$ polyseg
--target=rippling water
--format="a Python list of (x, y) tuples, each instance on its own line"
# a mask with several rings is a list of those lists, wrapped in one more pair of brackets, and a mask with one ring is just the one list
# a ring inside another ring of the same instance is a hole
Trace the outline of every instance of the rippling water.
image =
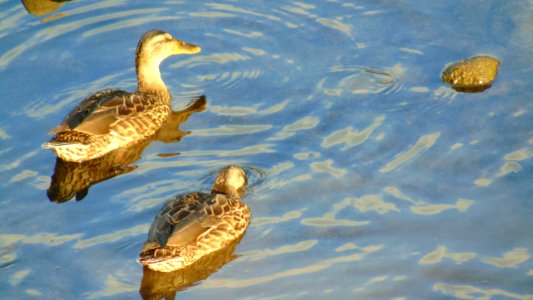
[[(2, 91), (0, 117), (0, 289), (4, 299), (140, 298), (148, 293), (165, 293), (179, 298), (270, 299), (286, 298), (377, 299), (533, 299), (533, 131), (532, 104), (533, 84), (533, 3), (524, 1), (461, 1), (426, 3), (418, 1), (300, 1), (248, 2), (222, 1), (218, 3), (179, 1), (152, 2), (128, 1), (19, 2), (0, 0), (0, 86)], [(63, 197), (70, 198), (80, 189), (79, 200), (53, 204), (47, 196), (54, 172), (57, 181), (67, 166), (57, 166), (53, 153), (39, 148), (51, 130), (75, 104), (92, 92), (108, 87), (135, 90), (134, 49), (141, 34), (152, 28), (164, 29), (178, 38), (202, 46), (201, 54), (168, 58), (162, 65), (162, 76), (172, 94), (176, 118), (165, 135), (155, 137), (132, 152), (117, 154), (91, 170), (111, 170), (83, 175), (100, 182), (73, 184)], [(176, 194), (194, 190), (208, 191), (218, 169), (230, 163), (243, 165), (250, 175), (250, 187), (245, 199), (253, 213), (252, 225), (236, 248), (207, 259), (209, 267), (198, 267), (194, 272), (170, 278), (145, 273), (135, 261), (152, 220), (164, 201)], [(460, 94), (439, 80), (445, 64), (477, 54), (490, 54), (502, 60), (496, 84), (481, 94)], [(184, 115), (178, 113), (200, 95), (206, 95), (204, 106)]]

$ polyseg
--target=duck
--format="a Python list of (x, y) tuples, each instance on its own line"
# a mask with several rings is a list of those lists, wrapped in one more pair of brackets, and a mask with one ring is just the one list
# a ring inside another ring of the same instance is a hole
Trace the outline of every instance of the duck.
[(48, 134), (56, 134), (50, 141), (41, 146), (45, 149), (51, 149), (57, 156), (65, 161), (80, 162), (99, 157), (111, 151), (122, 147), (154, 134), (165, 120), (171, 111), (171, 96), (161, 77), (159, 66), (163, 60), (173, 55), (184, 54), (194, 54), (202, 51), (199, 46), (175, 39), (169, 33), (159, 30), (152, 30), (145, 33), (141, 38), (137, 46), (135, 63), (138, 87), (136, 92), (129, 92), (118, 89), (106, 89), (95, 93), (87, 97), (80, 103), (66, 116), (61, 124), (52, 129)]
[(241, 199), (247, 184), (246, 172), (239, 166), (231, 165), (224, 168), (218, 173), (210, 193), (200, 192), (191, 192), (177, 196), (165, 203), (154, 219), (149, 229), (148, 238), (140, 252), (138, 263), (151, 270), (161, 272), (171, 272), (184, 269), (205, 256), (239, 241), (243, 236), (250, 222), (251, 212), (249, 208)]
[[(47, 191), (47, 195), (49, 200), (58, 204), (66, 202), (75, 197), (77, 201), (83, 200), (88, 194), (90, 187), (99, 183), (130, 172), (138, 168), (135, 162), (141, 158), (144, 150), (151, 142), (155, 141), (165, 143), (177, 143), (184, 137), (190, 134), (192, 131), (184, 131), (179, 128), (193, 113), (197, 113), (205, 110), (207, 101), (205, 96), (203, 95), (194, 99), (185, 109), (178, 111), (172, 110), (167, 118), (156, 133), (135, 143), (131, 143), (126, 146), (110, 151), (99, 157), (81, 162), (69, 162), (56, 157), (56, 162), (53, 175), (51, 176), (50, 185)], [(160, 156), (170, 156), (174, 154), (160, 154)]]

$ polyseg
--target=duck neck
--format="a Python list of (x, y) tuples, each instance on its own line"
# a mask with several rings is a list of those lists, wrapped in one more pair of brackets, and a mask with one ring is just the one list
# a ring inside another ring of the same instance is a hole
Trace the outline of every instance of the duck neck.
[(142, 59), (137, 59), (136, 64), (136, 68), (138, 87), (138, 92), (145, 93), (151, 93), (169, 95), (169, 93), (161, 77), (159, 67), (160, 61), (145, 61)]
[(240, 197), (238, 192), (234, 189), (230, 188), (227, 188), (223, 186), (214, 186), (212, 189), (212, 193), (217, 194), (221, 194), (225, 195), (229, 198), (238, 198)]

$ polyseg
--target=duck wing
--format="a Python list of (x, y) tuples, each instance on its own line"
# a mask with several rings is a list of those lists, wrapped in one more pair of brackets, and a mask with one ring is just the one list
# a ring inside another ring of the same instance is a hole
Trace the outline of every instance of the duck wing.
[(219, 210), (212, 206), (217, 206), (215, 195), (204, 193), (191, 193), (179, 196), (165, 204), (155, 218), (150, 228), (149, 233), (148, 241), (152, 243), (156, 242), (162, 247), (169, 245), (175, 247), (194, 243), (200, 235), (216, 225), (220, 222), (220, 217), (212, 213)]
[(48, 133), (56, 133), (64, 131), (74, 130), (86, 133), (90, 135), (96, 135), (109, 133), (111, 127), (120, 117), (137, 112), (137, 107), (133, 104), (140, 102), (139, 95), (121, 90), (117, 89), (105, 89), (87, 97), (70, 112), (63, 121), (62, 124), (53, 129)]

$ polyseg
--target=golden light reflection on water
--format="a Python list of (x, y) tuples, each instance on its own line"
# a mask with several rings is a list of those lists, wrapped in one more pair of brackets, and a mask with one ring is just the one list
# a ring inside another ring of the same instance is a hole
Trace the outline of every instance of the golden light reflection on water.
[(260, 115), (268, 115), (276, 113), (282, 111), (289, 103), (288, 99), (285, 101), (281, 102), (264, 109), (258, 109), (264, 104), (257, 104), (249, 106), (210, 106), (209, 111), (216, 113), (217, 115), (230, 116), (237, 116)]
[(416, 87), (412, 87), (408, 90), (415, 93), (428, 93), (429, 91), (430, 90), (426, 87), (420, 86), (414, 86)]
[(396, 155), (392, 161), (388, 163), (378, 171), (382, 173), (386, 173), (394, 170), (400, 166), (413, 159), (422, 152), (432, 147), (440, 136), (440, 132), (436, 132), (421, 136), (413, 146)]
[(363, 213), (371, 211), (375, 211), (379, 214), (385, 214), (390, 211), (394, 211), (398, 212), (400, 211), (395, 204), (388, 202), (384, 201), (379, 195), (366, 195), (359, 198), (353, 199), (353, 206)]
[(280, 217), (260, 217), (254, 218), (251, 225), (254, 226), (260, 226), (268, 224), (275, 224), (284, 222), (300, 218), (301, 217), (303, 212), (307, 210), (307, 208), (303, 208), (301, 209), (287, 212)]
[(108, 274), (104, 281), (104, 285), (101, 290), (94, 292), (89, 294), (87, 298), (90, 299), (100, 299), (104, 297), (112, 297), (121, 294), (129, 292), (133, 292), (138, 290), (138, 284), (129, 283), (122, 281), (123, 278), (127, 278), (128, 276), (124, 271), (120, 270), (112, 274)]
[(278, 21), (281, 19), (277, 17), (270, 15), (258, 13), (254, 11), (246, 9), (243, 9), (232, 5), (226, 4), (213, 3), (209, 3), (205, 5), (213, 9), (238, 13), (240, 14), (251, 15), (253, 16), (266, 18), (273, 21)]
[[(72, 247), (76, 249), (83, 249), (102, 244), (111, 243), (130, 237), (145, 234), (149, 228), (149, 224), (142, 224), (130, 228), (96, 236), (86, 239), (81, 238), (85, 235), (81, 233), (61, 235), (54, 233), (43, 232), (32, 235), (14, 234), (0, 234), (0, 246), (8, 248), (18, 243), (24, 244), (41, 245), (52, 247), (58, 246), (70, 241), (77, 240), (77, 242)], [(9, 253), (3, 256), (6, 259), (10, 260), (10, 257), (15, 254)]]
[(127, 211), (134, 212), (139, 212), (156, 206), (168, 200), (166, 194), (168, 192), (174, 191), (178, 189), (184, 189), (188, 187), (188, 183), (184, 182), (176, 182), (176, 180), (170, 179), (168, 180), (162, 180), (150, 182), (144, 184), (140, 184), (133, 188), (124, 191), (114, 196), (114, 199), (125, 199), (124, 201), (128, 205)]
[[(358, 197), (345, 197), (342, 201), (334, 203), (329, 211), (325, 213), (320, 217), (309, 217), (301, 220), (301, 224), (311, 226), (327, 227), (330, 226), (357, 226), (366, 225), (371, 222), (367, 220), (343, 219), (339, 219), (335, 216), (344, 209), (354, 207), (358, 212), (365, 213), (373, 212), (381, 215), (393, 212), (399, 213), (403, 210), (394, 203), (385, 200), (381, 194), (369, 194)], [(409, 210), (413, 214), (426, 216), (439, 214), (449, 210), (455, 209), (459, 212), (464, 213), (473, 205), (474, 201), (472, 200), (460, 198), (453, 204), (430, 204), (420, 200), (416, 200), (409, 196), (403, 193), (396, 187), (389, 186), (383, 189), (385, 193), (397, 199), (410, 203)]]
[[(79, 31), (79, 29), (87, 26), (107, 21), (112, 21), (121, 18), (130, 17), (136, 15), (147, 15), (146, 10), (126, 10), (122, 9), (108, 13), (100, 13), (93, 17), (74, 18), (69, 23), (57, 24), (54, 26), (45, 27), (27, 40), (16, 46), (0, 57), (0, 69), (4, 68), (12, 62), (16, 58), (29, 49), (68, 33), (75, 31)], [(124, 1), (99, 1), (98, 3), (84, 6), (80, 8), (66, 11), (62, 14), (72, 16), (96, 10), (119, 6), (123, 5)]]
[(230, 63), (231, 62), (246, 61), (251, 59), (251, 57), (239, 53), (231, 52), (225, 53), (217, 53), (210, 55), (199, 55), (188, 58), (172, 64), (169, 66), (172, 68), (178, 68), (178, 69), (186, 67), (195, 67), (203, 65), (222, 64)]
[(0, 129), (0, 140), (4, 140), (11, 139), (11, 136), (7, 133), (5, 129), (1, 128)]
[(323, 227), (336, 226), (359, 226), (366, 225), (370, 223), (369, 221), (359, 221), (348, 219), (337, 219), (336, 214), (347, 207), (352, 206), (352, 199), (346, 198), (340, 202), (333, 204), (332, 209), (324, 214), (320, 217), (305, 218), (300, 221), (302, 225)]
[(400, 47), (399, 50), (407, 53), (419, 55), (424, 55), (424, 53), (422, 51), (415, 49), (403, 47)]
[[(377, 276), (370, 279), (361, 286), (352, 289), (353, 293), (361, 294), (365, 292), (367, 288), (368, 287), (375, 284), (380, 284), (378, 285), (383, 286), (385, 281), (389, 280), (389, 276), (385, 275), (381, 276)], [(394, 300), (402, 300), (406, 298), (404, 297), (397, 297), (393, 298), (390, 299)], [(364, 294), (359, 297), (365, 298)]]
[(484, 174), (484, 177), (479, 178), (474, 181), (474, 185), (481, 187), (485, 187), (489, 186), (497, 179), (508, 175), (514, 173), (516, 173), (522, 170), (522, 167), (519, 162), (525, 160), (531, 159), (533, 156), (533, 148), (525, 147), (520, 149), (504, 155), (503, 157), (504, 163), (500, 167), (498, 171), (493, 174)]
[(49, 99), (37, 99), (29, 104), (23, 109), (23, 113), (29, 117), (37, 119), (44, 118), (68, 106), (72, 106), (73, 103), (82, 99), (95, 91), (104, 89), (108, 87), (112, 81), (119, 77), (122, 77), (124, 73), (119, 73), (102, 77), (81, 87), (76, 88), (66, 92), (66, 94), (61, 94), (54, 96), (53, 101)]
[(307, 240), (292, 244), (284, 245), (277, 248), (271, 249), (265, 249), (248, 252), (242, 253), (243, 257), (240, 259), (243, 261), (254, 261), (264, 259), (267, 257), (274, 256), (291, 253), (301, 252), (306, 251), (310, 249), (318, 243), (318, 240)]
[(0, 169), (3, 171), (7, 171), (15, 169), (19, 167), (22, 163), (38, 154), (39, 150), (34, 150), (23, 155), (11, 162), (4, 165), (0, 165)]
[(416, 201), (409, 196), (403, 193), (397, 188), (392, 186), (387, 186), (389, 187), (385, 187), (383, 190), (387, 193), (398, 199), (406, 201), (416, 205), (422, 204), (422, 202)]
[(230, 29), (223, 29), (223, 31), (227, 33), (236, 35), (241, 36), (247, 38), (258, 38), (263, 36), (263, 33), (255, 31), (254, 31), (247, 33), (236, 30)]
[(306, 160), (319, 158), (321, 157), (321, 153), (316, 151), (310, 151), (308, 152), (303, 152), (297, 153), (293, 155), (296, 159), (301, 160)]
[(32, 235), (16, 234), (0, 234), (0, 245), (3, 247), (9, 247), (17, 243), (28, 244), (33, 244), (49, 246), (56, 246), (72, 240), (80, 239), (84, 234), (73, 234), (59, 235), (55, 233), (44, 232), (40, 232)]
[(16, 272), (9, 278), (9, 283), (13, 286), (17, 285), (32, 272), (31, 271), (30, 269), (24, 269)]
[(229, 18), (234, 17), (237, 15), (227, 13), (211, 11), (204, 11), (200, 12), (193, 12), (189, 13), (189, 16), (199, 18), (197, 17), (204, 18)]
[(243, 47), (242, 50), (250, 53), (257, 56), (261, 56), (266, 54), (266, 52), (265, 50), (249, 47)]
[(523, 148), (518, 150), (511, 153), (507, 154), (504, 156), (504, 160), (511, 161), (520, 161), (532, 158), (533, 156), (533, 149), (529, 148)]
[[(110, 31), (131, 28), (145, 24), (159, 21), (180, 20), (180, 17), (174, 16), (163, 16), (146, 18), (146, 13), (154, 13), (152, 14), (160, 13), (164, 11), (164, 9), (145, 9), (135, 12), (141, 16), (137, 18), (130, 18), (127, 20), (118, 22), (105, 26), (101, 26), (95, 29), (85, 31), (83, 35), (84, 39), (95, 35), (104, 34)], [(135, 13), (134, 11), (130, 13)]]
[(321, 18), (317, 18), (316, 21), (324, 26), (337, 30), (351, 37), (352, 37), (352, 29), (351, 25), (347, 24), (344, 23), (338, 20), (333, 19)]
[(298, 131), (307, 130), (311, 129), (317, 126), (321, 122), (317, 117), (307, 116), (285, 126), (272, 137), (268, 138), (267, 141), (276, 141), (285, 139), (292, 136), (298, 132)]
[(339, 178), (344, 176), (348, 171), (346, 169), (338, 168), (333, 166), (333, 159), (329, 159), (324, 161), (318, 162), (314, 162), (310, 164), (311, 169), (315, 172), (320, 173), (327, 173), (334, 176), (335, 177)]
[(35, 289), (26, 289), (25, 291), (28, 295), (36, 297), (38, 297), (42, 296), (42, 294), (39, 290)]
[(463, 213), (467, 211), (474, 202), (473, 200), (459, 198), (454, 204), (429, 204), (423, 201), (415, 200), (411, 197), (403, 193), (396, 187), (389, 186), (383, 189), (388, 194), (398, 199), (406, 201), (414, 205), (410, 205), (410, 211), (415, 214), (422, 215), (433, 215), (441, 213), (448, 210), (455, 209)]
[(401, 78), (406, 71), (405, 66), (397, 64), (389, 68), (371, 68), (363, 66), (339, 66), (331, 68), (328, 75), (317, 84), (316, 89), (330, 96), (341, 96), (347, 94), (363, 95), (385, 93), (389, 93), (401, 90), (403, 87), (400, 81)]
[(194, 135), (199, 136), (221, 136), (246, 134), (250, 134), (257, 133), (269, 130), (273, 125), (222, 125), (216, 128), (198, 129), (194, 131)]
[(240, 156), (253, 155), (265, 153), (272, 153), (276, 151), (272, 147), (276, 146), (273, 144), (258, 144), (256, 145), (248, 146), (243, 148), (232, 150), (193, 150), (185, 152), (181, 154), (183, 157), (206, 156), (226, 157), (235, 156)]
[(372, 124), (365, 128), (361, 130), (355, 129), (351, 126), (338, 130), (323, 138), (321, 146), (325, 148), (329, 148), (338, 144), (345, 145), (340, 149), (343, 151), (347, 150), (361, 144), (365, 142), (374, 131), (376, 129), (382, 124), (385, 119), (385, 116), (380, 116), (375, 118)]
[(448, 98), (452, 100), (456, 98), (459, 94), (460, 93), (446, 86), (441, 86), (433, 92), (434, 98)]
[(144, 224), (121, 230), (117, 230), (111, 233), (104, 234), (93, 237), (86, 239), (82, 239), (76, 242), (73, 246), (73, 248), (78, 249), (83, 249), (91, 247), (102, 244), (112, 243), (127, 238), (134, 236), (143, 235), (149, 230), (149, 224)]
[(296, 2), (293, 6), (285, 5), (280, 8), (284, 10), (293, 14), (305, 16), (314, 20), (319, 24), (326, 27), (331, 29), (336, 30), (346, 35), (350, 38), (353, 38), (353, 30), (351, 25), (343, 22), (339, 18), (334, 19), (319, 17), (308, 10), (316, 9), (316, 6), (304, 3), (300, 3)]
[(504, 253), (502, 257), (486, 257), (481, 260), (486, 263), (497, 267), (504, 268), (512, 268), (517, 266), (529, 260), (530, 256), (529, 252), (527, 248), (515, 248), (508, 252)]
[(316, 263), (301, 267), (289, 269), (269, 275), (242, 279), (214, 279), (204, 282), (200, 288), (237, 288), (248, 287), (273, 281), (318, 272), (328, 269), (337, 264), (354, 262), (363, 260), (368, 255), (382, 249), (384, 245), (374, 245), (372, 246), (368, 246), (364, 248), (359, 252), (333, 258), (323, 260)]
[(474, 202), (474, 201), (466, 199), (458, 199), (455, 204), (422, 204), (411, 206), (410, 209), (414, 214), (425, 215), (433, 215), (441, 213), (445, 211), (453, 209), (457, 209), (458, 211), (463, 213), (467, 211)]
[(34, 177), (38, 175), (38, 173), (32, 170), (24, 170), (19, 173), (15, 175), (11, 178), (10, 182), (18, 182), (24, 180), (28, 178)]
[(491, 257), (481, 256), (474, 252), (453, 252), (448, 250), (446, 246), (440, 245), (436, 249), (420, 258), (417, 264), (424, 265), (428, 265), (440, 263), (446, 258), (452, 260), (458, 264), (469, 261), (477, 257), (481, 262), (500, 268), (514, 268), (528, 261), (530, 258), (529, 250), (525, 248), (516, 248), (503, 254), (502, 257)]
[(448, 250), (445, 246), (438, 246), (435, 250), (427, 254), (420, 259), (418, 263), (422, 265), (427, 265), (439, 263), (445, 258), (450, 259), (459, 264), (470, 260), (476, 257), (478, 255), (473, 252), (452, 252)]
[(452, 296), (461, 299), (490, 299), (497, 296), (504, 297), (510, 299), (529, 300), (533, 300), (533, 295), (523, 295), (506, 291), (504, 290), (492, 288), (490, 289), (484, 289), (468, 285), (455, 285), (442, 283), (438, 283), (433, 286), (433, 290), (441, 293), (445, 295)]
[(17, 257), (15, 253), (4, 253), (11, 250), (7, 248), (3, 248), (5, 249), (0, 250), (0, 265), (5, 266), (3, 265), (7, 265), (15, 261)]

